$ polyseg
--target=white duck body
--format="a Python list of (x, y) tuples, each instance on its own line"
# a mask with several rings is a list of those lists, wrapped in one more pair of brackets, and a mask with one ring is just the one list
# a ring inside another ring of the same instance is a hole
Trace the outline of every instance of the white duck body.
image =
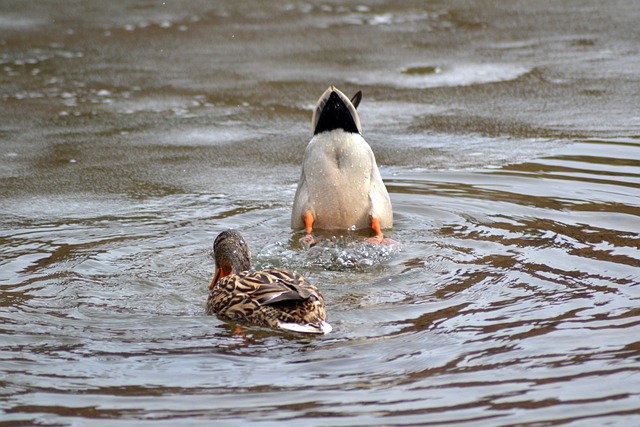
[(391, 228), (393, 224), (393, 214), (390, 198), (380, 175), (372, 149), (361, 135), (359, 118), (354, 105), (344, 94), (332, 86), (322, 95), (314, 112), (312, 123), (314, 134), (305, 151), (301, 175), (294, 200), (291, 225), (295, 229), (305, 228), (305, 214), (310, 211), (314, 221), (314, 228), (329, 230), (371, 228), (373, 218), (377, 218), (382, 229)]

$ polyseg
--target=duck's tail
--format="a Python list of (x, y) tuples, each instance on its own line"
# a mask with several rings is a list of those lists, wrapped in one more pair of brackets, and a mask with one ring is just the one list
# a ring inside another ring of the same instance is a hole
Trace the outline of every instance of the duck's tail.
[(301, 324), (286, 322), (280, 322), (278, 325), (279, 328), (295, 332), (313, 334), (327, 334), (333, 330), (332, 326), (328, 323), (324, 321), (319, 322), (321, 323), (314, 323)]

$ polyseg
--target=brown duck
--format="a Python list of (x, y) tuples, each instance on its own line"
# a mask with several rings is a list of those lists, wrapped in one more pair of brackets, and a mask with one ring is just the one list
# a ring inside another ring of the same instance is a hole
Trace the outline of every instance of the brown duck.
[(313, 334), (327, 334), (332, 328), (326, 321), (326, 314), (323, 297), (318, 289), (297, 273), (281, 268), (269, 268), (255, 272), (251, 267), (251, 254), (248, 244), (239, 232), (231, 230), (221, 232), (216, 238), (213, 247), (216, 267), (207, 303), (207, 314), (215, 313), (222, 318), (274, 328)]

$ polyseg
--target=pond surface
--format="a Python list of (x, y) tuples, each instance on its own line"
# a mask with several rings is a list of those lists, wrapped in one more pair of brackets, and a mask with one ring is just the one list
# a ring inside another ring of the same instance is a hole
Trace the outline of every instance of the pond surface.
[[(640, 425), (640, 26), (640, 4), (634, 0), (609, 3), (554, 1), (476, 1), (274, 2), (66, 1), (3, 1), (0, 12), (0, 425), (85, 426), (293, 425), (316, 426), (437, 425), (441, 426)], [(404, 244), (400, 250), (368, 245), (355, 235), (338, 236), (306, 252), (296, 243), (302, 235), (288, 226), (304, 148), (310, 138), (311, 108), (331, 83), (350, 95), (362, 89), (364, 96), (359, 109), (365, 137), (373, 147), (395, 209), (395, 228), (387, 236)], [(250, 241), (257, 266), (287, 266), (300, 272), (323, 290), (334, 332), (319, 338), (233, 325), (203, 313), (213, 269), (211, 245), (218, 231), (238, 228)]]

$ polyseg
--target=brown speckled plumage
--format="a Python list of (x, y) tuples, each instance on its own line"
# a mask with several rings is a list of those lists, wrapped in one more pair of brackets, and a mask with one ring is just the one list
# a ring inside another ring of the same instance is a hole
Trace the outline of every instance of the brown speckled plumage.
[(218, 236), (214, 244), (214, 250), (216, 261), (216, 274), (211, 285), (207, 306), (207, 314), (214, 314), (231, 320), (245, 322), (267, 327), (293, 330), (298, 332), (315, 333), (327, 333), (332, 328), (325, 322), (326, 314), (323, 297), (318, 288), (311, 284), (299, 274), (282, 268), (271, 268), (258, 271), (236, 271), (240, 268), (250, 268), (251, 256), (247, 243), (237, 231), (225, 231)]

